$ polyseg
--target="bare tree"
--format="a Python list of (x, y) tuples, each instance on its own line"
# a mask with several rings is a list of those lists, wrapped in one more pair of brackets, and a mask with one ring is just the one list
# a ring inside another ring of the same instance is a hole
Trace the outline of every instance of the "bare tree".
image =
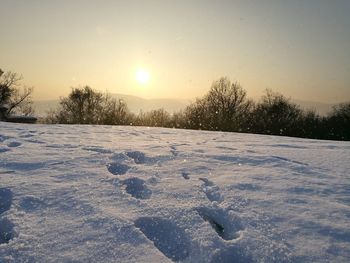
[(328, 134), (327, 133), (327, 138), (340, 140), (350, 140), (350, 102), (345, 102), (347, 103), (342, 103), (337, 105), (333, 107), (333, 109), (329, 115), (327, 117), (326, 123)]
[(58, 123), (76, 124), (98, 124), (101, 116), (102, 108), (103, 94), (94, 90), (87, 86), (81, 88), (73, 88), (69, 96), (65, 98), (61, 98), (60, 103), (60, 108), (57, 113), (57, 117)]
[(134, 124), (139, 125), (153, 127), (170, 127), (171, 125), (171, 117), (169, 113), (162, 108), (159, 109), (150, 111), (145, 113), (141, 111), (138, 115)]
[(131, 124), (133, 120), (133, 116), (129, 111), (127, 105), (124, 101), (120, 99), (118, 100), (114, 98), (111, 98), (111, 96), (107, 94), (104, 97), (101, 116), (99, 124), (112, 125), (129, 125)]
[(23, 78), (22, 76), (10, 71), (8, 72), (4, 72), (0, 69), (0, 105), (7, 108), (6, 114), (8, 115), (12, 113), (18, 113), (22, 114), (27, 115), (33, 114), (34, 111), (32, 105), (32, 100), (31, 96), (33, 91), (33, 88), (24, 87), (21, 82)]
[(303, 112), (298, 105), (294, 104), (287, 98), (281, 94), (274, 92), (270, 90), (266, 90), (266, 94), (262, 98), (262, 99), (256, 106), (252, 114), (252, 131), (258, 133), (277, 135), (286, 135), (290, 136), (295, 135), (300, 131), (299, 125), (302, 117)]
[(227, 78), (225, 77), (213, 82), (211, 88), (205, 97), (200, 99), (197, 99), (196, 102), (187, 107), (185, 111), (186, 118), (188, 119), (190, 128), (199, 129), (231, 131), (238, 131), (243, 130), (243, 124), (246, 115), (249, 111), (252, 105), (251, 101), (247, 100), (246, 93), (239, 84), (234, 82), (233, 83)]
[(95, 124), (118, 125), (129, 125), (132, 121), (132, 115), (129, 111), (126, 104), (121, 100), (117, 100), (111, 97), (107, 94), (103, 94), (87, 86), (80, 88), (73, 88), (69, 96), (61, 99), (59, 108), (55, 111), (49, 112), (46, 118), (46, 122), (51, 123), (76, 124)]

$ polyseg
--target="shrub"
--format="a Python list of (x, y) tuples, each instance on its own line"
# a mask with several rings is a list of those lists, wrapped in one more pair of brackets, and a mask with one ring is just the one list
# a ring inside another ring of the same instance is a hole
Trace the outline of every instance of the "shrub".
[(291, 103), (289, 99), (285, 98), (283, 95), (267, 90), (265, 95), (263, 96), (262, 101), (257, 104), (255, 108), (251, 114), (250, 120), (251, 124), (251, 131), (255, 133), (269, 134), (274, 135), (283, 135), (292, 136), (297, 133), (299, 128), (298, 124), (299, 124), (302, 118), (302, 111), (298, 105)]
[(46, 118), (46, 122), (52, 123), (73, 124), (97, 124), (120, 125), (127, 125), (131, 123), (133, 118), (126, 105), (122, 100), (118, 101), (105, 94), (98, 92), (87, 86), (80, 88), (73, 88), (69, 96), (65, 98), (61, 98), (59, 107), (56, 111), (50, 112)]
[(210, 130), (233, 131), (243, 131), (245, 125), (246, 117), (252, 106), (252, 102), (246, 99), (246, 91), (237, 83), (233, 83), (227, 78), (221, 78), (212, 84), (211, 88), (207, 94), (202, 99), (198, 99), (185, 109), (185, 117), (188, 122), (189, 128)]

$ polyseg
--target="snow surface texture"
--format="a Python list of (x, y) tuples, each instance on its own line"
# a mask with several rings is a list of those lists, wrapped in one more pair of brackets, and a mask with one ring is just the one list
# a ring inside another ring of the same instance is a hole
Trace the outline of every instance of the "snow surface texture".
[(135, 127), (97, 126), (31, 125), (0, 123), (0, 262), (233, 262), (350, 262), (350, 142), (323, 141), (245, 134)]

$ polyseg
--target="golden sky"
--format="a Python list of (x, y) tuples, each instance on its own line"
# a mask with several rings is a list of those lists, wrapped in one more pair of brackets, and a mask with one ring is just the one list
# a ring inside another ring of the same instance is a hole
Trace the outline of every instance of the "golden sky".
[(26, 0), (0, 0), (0, 21), (1, 25), (0, 52), (0, 68), (22, 73), (26, 84), (35, 88), (34, 99), (54, 99), (68, 94), (72, 87), (88, 85), (96, 90), (127, 94), (148, 98), (176, 98), (189, 99), (206, 94), (213, 80), (226, 75), (232, 80), (240, 82), (250, 97), (260, 96), (267, 87), (294, 98), (325, 102), (338, 102), (350, 99), (350, 0), (310, 0), (306, 1), (256, 0), (237, 1), (183, 0), (142, 0), (117, 1), (67, 0), (54, 1)]

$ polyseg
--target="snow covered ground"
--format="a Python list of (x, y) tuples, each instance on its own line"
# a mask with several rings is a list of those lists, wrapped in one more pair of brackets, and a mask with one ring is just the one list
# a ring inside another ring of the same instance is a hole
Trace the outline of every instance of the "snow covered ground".
[(350, 262), (350, 143), (243, 134), (138, 127), (34, 125), (0, 123), (0, 262), (279, 262)]

